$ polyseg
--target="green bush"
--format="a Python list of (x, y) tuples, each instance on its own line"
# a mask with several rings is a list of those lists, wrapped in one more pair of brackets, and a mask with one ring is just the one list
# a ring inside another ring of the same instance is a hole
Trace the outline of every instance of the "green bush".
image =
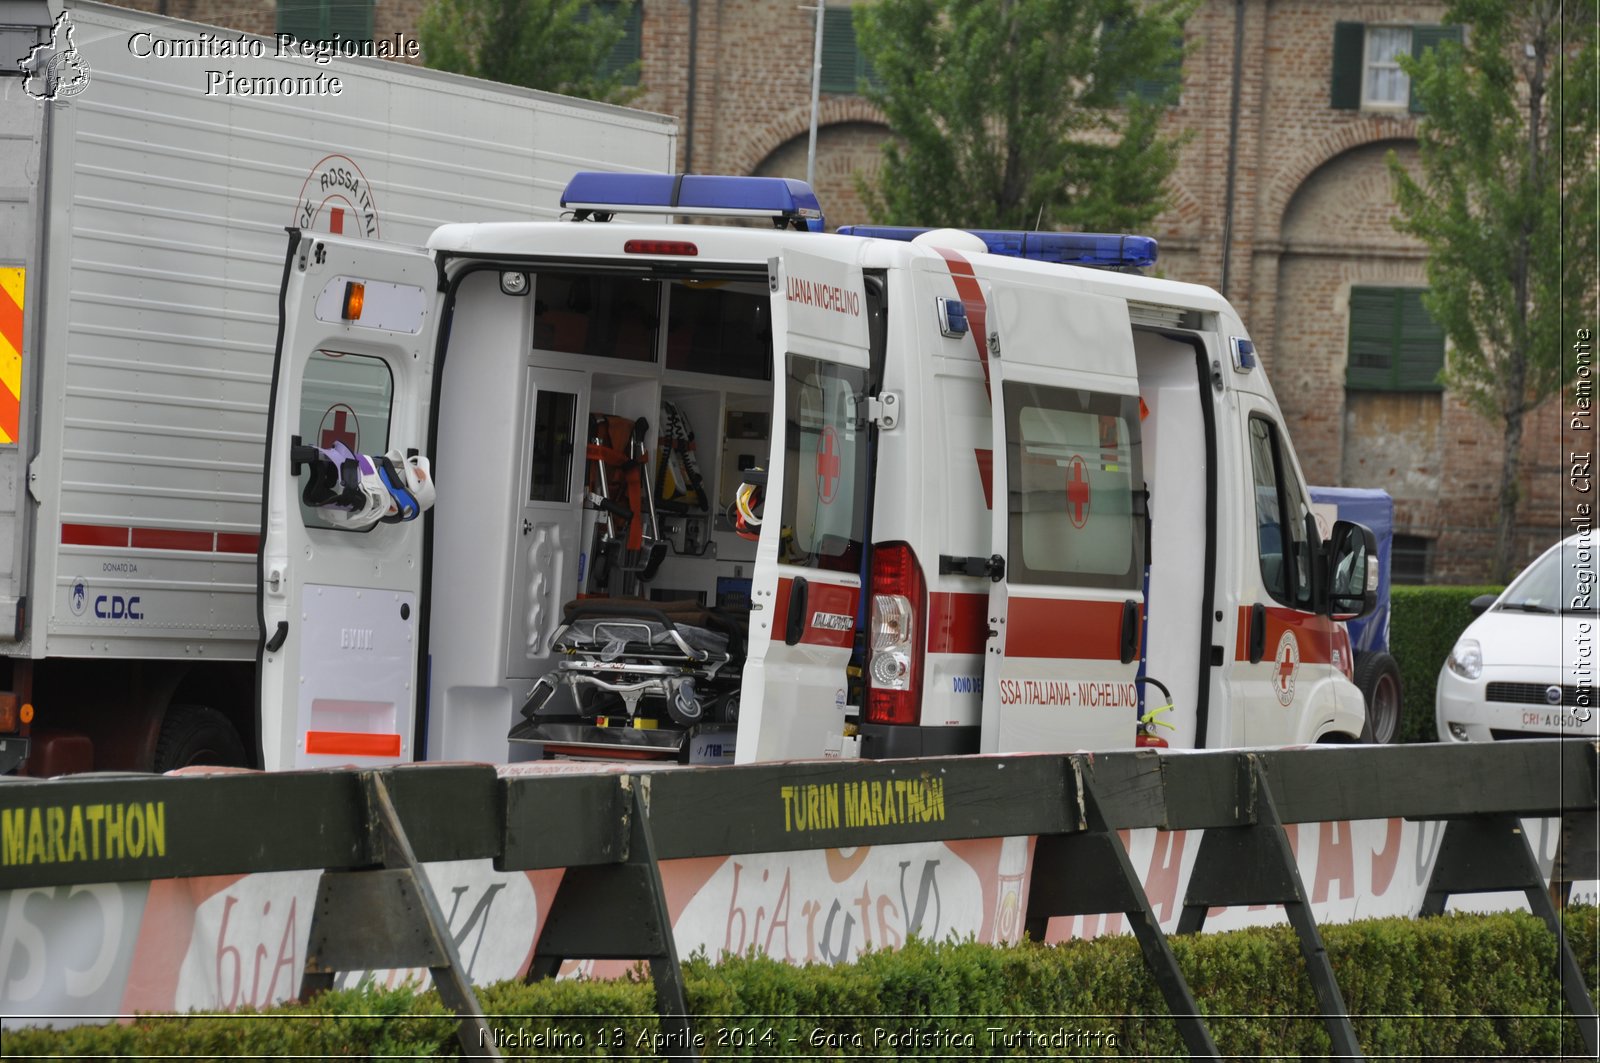
[(1403, 688), (1401, 740), (1406, 742), (1437, 741), (1434, 706), (1438, 673), (1460, 634), (1474, 618), (1468, 603), (1484, 593), (1499, 594), (1499, 587), (1392, 586), (1391, 593), (1390, 649), (1400, 668)]
[[(1141, 1058), (1182, 1056), (1185, 1049), (1134, 939), (1123, 937), (1010, 947), (913, 941), (899, 951), (871, 953), (852, 965), (796, 967), (755, 955), (713, 965), (698, 957), (683, 965), (689, 1002), (704, 1057), (944, 1056), (958, 1058), (1055, 1055)], [(1362, 1048), (1370, 1058), (1544, 1058), (1582, 1052), (1576, 1024), (1560, 1016), (1562, 994), (1555, 976), (1555, 941), (1544, 925), (1526, 912), (1367, 921), (1321, 929)], [(6, 1031), (5, 1058), (55, 1057), (404, 1056), (456, 1056), (455, 1028), (434, 993), (364, 989), (340, 991), (263, 1014), (139, 1018), (129, 1024)], [(1223, 1054), (1240, 1058), (1326, 1055), (1330, 1047), (1293, 934), (1286, 926), (1173, 938), (1174, 951)], [(512, 1058), (657, 1058), (659, 1029), (651, 983), (640, 975), (616, 982), (503, 983), (480, 990), (480, 1001), (504, 1039), (503, 1053)], [(1569, 910), (1566, 929), (1592, 994), (1597, 983), (1597, 910)]]

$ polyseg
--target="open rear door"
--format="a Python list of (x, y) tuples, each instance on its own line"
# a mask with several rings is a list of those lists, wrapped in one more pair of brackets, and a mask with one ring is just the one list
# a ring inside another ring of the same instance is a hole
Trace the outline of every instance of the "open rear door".
[(840, 754), (848, 688), (847, 674), (861, 611), (861, 577), (869, 483), (868, 363), (869, 359), (868, 305), (861, 268), (852, 260), (788, 250), (769, 264), (774, 359), (774, 417), (764, 510), (752, 587), (752, 614), (736, 755), (737, 763)]
[(414, 759), (424, 522), (421, 518), (366, 524), (349, 507), (307, 504), (303, 495), (326, 450), (376, 457), (393, 451), (426, 453), (434, 348), (441, 299), (434, 260), (426, 251), (303, 232), (292, 237), (281, 300), (282, 316), (268, 435), (259, 597), (264, 638), (259, 665), (260, 739), (263, 765), (267, 770), (351, 763), (363, 766)]
[(992, 543), (1004, 562), (1003, 575), (991, 587), (980, 749), (985, 752), (1051, 751), (1132, 747), (1137, 727), (1137, 674), (1142, 626), (1145, 538), (1139, 403), (1130, 320), (1123, 301), (1080, 291), (1039, 287), (1031, 283), (992, 280), (988, 290), (989, 356), (994, 445)]

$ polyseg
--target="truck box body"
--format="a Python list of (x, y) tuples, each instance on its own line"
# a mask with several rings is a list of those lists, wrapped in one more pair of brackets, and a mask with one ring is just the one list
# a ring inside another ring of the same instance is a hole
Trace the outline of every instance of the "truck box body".
[[(16, 659), (253, 661), (257, 650), (256, 558), (261, 528), (262, 462), (287, 227), (420, 244), (437, 225), (456, 220), (553, 218), (564, 181), (577, 169), (670, 169), (677, 131), (668, 117), (484, 82), (381, 60), (282, 56), (279, 42), (87, 2), (65, 8), (87, 81), (68, 98), (36, 100), (42, 78), (0, 77), (0, 267), (22, 298), (17, 435), (0, 448), (0, 640)], [(319, 78), (323, 94), (241, 95), (242, 79), (269, 79), (278, 86)], [(243, 42), (248, 55), (175, 57), (169, 53), (209, 41)], [(326, 433), (361, 446), (359, 410), (328, 423)], [(45, 727), (56, 718), (46, 690), (33, 690)], [(238, 705), (224, 710), (247, 735)]]

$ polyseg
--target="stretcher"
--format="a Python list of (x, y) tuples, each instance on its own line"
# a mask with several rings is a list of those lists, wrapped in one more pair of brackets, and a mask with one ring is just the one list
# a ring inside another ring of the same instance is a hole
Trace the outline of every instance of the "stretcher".
[[(740, 610), (709, 609), (693, 602), (659, 602), (636, 599), (580, 599), (566, 604), (562, 624), (551, 637), (551, 650), (562, 655), (556, 666), (537, 681), (508, 737), (511, 741), (544, 743), (548, 752), (614, 756), (619, 750), (641, 755), (687, 759), (694, 734), (733, 728), (737, 721), (739, 687), (748, 614)], [(570, 697), (554, 698), (564, 688)]]

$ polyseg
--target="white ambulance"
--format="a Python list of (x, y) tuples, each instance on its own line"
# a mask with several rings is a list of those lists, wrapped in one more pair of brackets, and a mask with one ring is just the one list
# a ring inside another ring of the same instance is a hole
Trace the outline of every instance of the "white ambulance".
[[(563, 194), (572, 221), (442, 226), (422, 249), (294, 232), (285, 266), (261, 558), (261, 761), (266, 768), (589, 753), (698, 761), (1098, 749), (1148, 744), (1205, 747), (1360, 740), (1366, 723), (1341, 620), (1371, 609), (1378, 570), (1371, 532), (1343, 521), (1321, 542), (1282, 417), (1243, 324), (1215, 291), (1137, 275), (1156, 258), (1153, 240), (1115, 235), (867, 229), (826, 235), (810, 189), (783, 179), (581, 173)], [(317, 429), (340, 407), (385, 424), (389, 458), (318, 446)], [(730, 215), (755, 224), (635, 224), (627, 216)]]

